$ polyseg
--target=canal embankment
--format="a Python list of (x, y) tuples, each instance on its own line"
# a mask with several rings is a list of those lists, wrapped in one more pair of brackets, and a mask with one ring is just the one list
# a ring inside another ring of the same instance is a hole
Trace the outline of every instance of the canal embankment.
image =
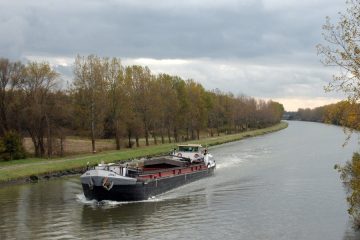
[[(111, 162), (128, 161), (133, 159), (169, 153), (176, 145), (176, 143), (169, 143), (151, 146), (129, 149), (125, 149), (117, 151), (108, 151), (95, 154), (87, 154), (79, 155), (63, 158), (48, 159), (34, 158), (4, 162), (0, 162), (0, 185), (4, 185), (27, 182), (35, 182), (39, 180), (44, 180), (55, 177), (59, 177), (67, 175), (79, 174), (85, 171), (86, 167), (96, 165), (102, 162), (107, 163)], [(212, 146), (240, 140), (246, 138), (258, 136), (282, 130), (288, 126), (288, 122), (282, 122), (273, 126), (261, 129), (251, 130), (236, 134), (205, 138), (200, 140), (190, 141), (193, 143), (198, 143), (208, 147)]]

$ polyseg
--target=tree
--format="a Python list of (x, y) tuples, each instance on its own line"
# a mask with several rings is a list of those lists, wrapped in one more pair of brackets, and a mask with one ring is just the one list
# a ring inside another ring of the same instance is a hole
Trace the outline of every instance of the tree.
[(186, 130), (186, 137), (187, 141), (189, 139), (188, 122), (188, 116), (190, 105), (190, 100), (187, 95), (185, 81), (183, 80), (179, 77), (174, 77), (173, 79), (176, 92), (176, 94), (178, 101), (178, 109), (176, 118), (175, 123), (173, 129), (173, 135), (176, 143), (180, 141), (179, 136), (179, 132), (181, 128), (185, 128)]
[(153, 96), (152, 95), (157, 93), (151, 92), (151, 84), (152, 78), (151, 73), (149, 68), (136, 65), (131, 67), (132, 68), (131, 72), (132, 88), (130, 89), (132, 97), (132, 101), (134, 102), (135, 111), (142, 122), (145, 136), (146, 146), (150, 145), (149, 144), (149, 136), (151, 125), (153, 118), (153, 113), (152, 111), (156, 109), (156, 105), (152, 104), (153, 100)]
[(111, 59), (104, 59), (104, 71), (106, 84), (107, 94), (109, 104), (108, 121), (110, 126), (109, 129), (113, 132), (115, 137), (116, 149), (119, 150), (120, 148), (121, 138), (124, 128), (124, 116), (125, 110), (128, 106), (127, 96), (125, 90), (124, 69), (119, 58), (113, 58)]
[(0, 160), (11, 160), (22, 159), (26, 157), (25, 151), (22, 143), (22, 139), (20, 135), (14, 132), (10, 131), (9, 131), (3, 136), (5, 137), (0, 138)]
[[(189, 110), (187, 114), (188, 118), (188, 126), (191, 132), (191, 139), (200, 139), (200, 130), (205, 127), (205, 126), (207, 119), (206, 97), (204, 88), (198, 83), (192, 80), (187, 80), (186, 82), (187, 94), (188, 99), (192, 102), (189, 105)], [(195, 135), (195, 130), (196, 132), (196, 138)]]
[(96, 152), (95, 140), (99, 133), (102, 126), (106, 109), (105, 94), (106, 85), (104, 75), (104, 68), (101, 59), (93, 54), (85, 58), (78, 55), (75, 60), (74, 67), (74, 80), (73, 91), (75, 92), (75, 96), (78, 114), (84, 119), (85, 128), (90, 128), (92, 147), (92, 153)]
[(9, 117), (11, 111), (14, 106), (14, 99), (16, 95), (15, 91), (17, 91), (22, 80), (24, 75), (24, 65), (20, 62), (11, 62), (7, 59), (0, 58), (0, 136), (3, 136), (6, 132), (10, 130), (11, 126), (11, 121)]
[(326, 22), (323, 26), (323, 36), (328, 45), (321, 44), (317, 45), (318, 54), (322, 57), (322, 61), (325, 66), (336, 66), (340, 68), (340, 71), (334, 75), (333, 79), (326, 88), (327, 91), (341, 91), (345, 93), (350, 101), (358, 101), (360, 98), (360, 47), (359, 43), (360, 37), (360, 0), (347, 0), (347, 8), (345, 13), (339, 13), (340, 15), (339, 22), (333, 25), (329, 17), (326, 18)]
[(126, 116), (125, 120), (125, 124), (128, 141), (128, 148), (132, 148), (133, 144), (131, 138), (135, 137), (136, 142), (136, 146), (139, 147), (140, 145), (139, 140), (140, 136), (144, 131), (141, 117), (136, 110), (139, 103), (136, 101), (136, 97), (135, 87), (133, 81), (133, 75), (134, 67), (129, 66), (125, 68), (125, 74), (124, 78), (126, 102), (126, 107), (122, 109), (125, 110), (124, 115)]
[[(37, 63), (39, 62), (29, 62), (24, 69), (24, 79), (21, 81), (20, 86), (23, 92), (22, 97), (23, 97), (22, 102), (24, 106), (21, 113), (22, 113), (20, 117), (22, 126), (30, 136), (34, 145), (35, 151), (35, 156), (39, 157), (43, 157), (45, 153), (45, 145), (44, 138), (47, 137), (49, 147), (51, 136), (51, 127), (50, 114), (54, 110), (49, 104), (49, 97), (52, 91), (55, 90), (56, 85), (56, 81), (60, 75), (56, 71), (52, 70), (48, 62)], [(49, 150), (47, 154), (51, 154)]]
[(353, 219), (355, 227), (360, 230), (360, 153), (354, 153), (351, 161), (349, 161), (343, 166), (335, 165), (335, 169), (339, 171), (341, 175), (341, 178), (351, 191), (348, 194), (347, 200), (350, 206), (348, 212)]
[[(360, 0), (349, 0), (346, 2), (347, 6), (345, 13), (339, 13), (340, 15), (339, 22), (334, 25), (331, 22), (329, 17), (326, 18), (326, 22), (323, 28), (324, 31), (323, 35), (325, 40), (329, 45), (319, 44), (317, 47), (319, 56), (322, 56), (322, 62), (327, 66), (336, 66), (340, 68), (339, 73), (334, 75), (333, 79), (325, 90), (332, 91), (340, 91), (344, 92), (351, 103), (357, 103), (360, 99), (360, 47), (359, 43), (360, 37)], [(342, 178), (356, 183), (349, 185), (349, 195), (347, 199), (350, 206), (349, 213), (354, 218), (354, 224), (358, 227), (360, 227), (359, 201), (360, 199), (358, 192), (360, 191), (359, 174), (354, 172), (356, 168), (359, 169), (358, 159), (360, 158), (358, 153), (354, 153), (352, 161), (347, 163), (345, 169), (351, 169), (348, 171), (342, 171)]]
[(171, 132), (174, 127), (176, 123), (176, 118), (178, 117), (179, 105), (177, 96), (177, 92), (175, 88), (175, 82), (174, 77), (166, 74), (160, 74), (157, 76), (156, 87), (157, 85), (158, 99), (155, 101), (159, 102), (158, 113), (160, 124), (160, 131), (162, 142), (163, 143), (165, 142), (164, 137), (164, 131), (166, 131), (168, 142), (172, 143), (171, 136)]

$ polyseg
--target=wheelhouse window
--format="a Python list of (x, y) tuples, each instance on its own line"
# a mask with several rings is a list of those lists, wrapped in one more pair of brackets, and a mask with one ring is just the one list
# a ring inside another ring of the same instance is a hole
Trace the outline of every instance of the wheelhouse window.
[(179, 151), (184, 152), (197, 152), (199, 151), (199, 147), (189, 146), (179, 146)]

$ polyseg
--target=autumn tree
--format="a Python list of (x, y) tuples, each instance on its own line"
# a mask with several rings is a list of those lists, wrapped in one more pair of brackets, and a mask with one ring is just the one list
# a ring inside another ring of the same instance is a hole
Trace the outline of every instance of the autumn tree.
[[(186, 81), (187, 97), (190, 102), (188, 110), (186, 114), (187, 118), (187, 127), (191, 133), (191, 139), (200, 139), (200, 130), (205, 127), (207, 119), (207, 109), (205, 103), (205, 91), (203, 87), (199, 84), (192, 80)], [(194, 135), (196, 131), (196, 136)]]
[(103, 122), (106, 109), (106, 100), (105, 96), (106, 84), (104, 74), (104, 69), (101, 58), (94, 55), (90, 55), (87, 57), (83, 57), (78, 55), (75, 60), (74, 67), (74, 77), (73, 90), (75, 97), (75, 102), (77, 114), (83, 118), (83, 124), (86, 129), (90, 128), (90, 132), (92, 145), (92, 152), (95, 153), (96, 151), (95, 139), (99, 136), (103, 126)]
[(335, 74), (332, 81), (331, 81), (326, 89), (329, 91), (341, 91), (345, 93), (350, 101), (356, 101), (360, 99), (360, 47), (359, 43), (360, 35), (360, 0), (349, 0), (347, 3), (347, 8), (345, 13), (340, 13), (339, 22), (333, 24), (328, 16), (326, 22), (323, 26), (323, 36), (326, 43), (317, 45), (318, 53), (322, 58), (323, 64), (327, 66), (334, 66), (339, 67), (339, 72)]
[(158, 97), (159, 97), (158, 101), (160, 102), (159, 107), (160, 128), (161, 140), (163, 144), (165, 142), (164, 137), (164, 131), (166, 131), (167, 139), (168, 137), (168, 142), (172, 143), (171, 137), (171, 133), (174, 128), (176, 123), (176, 119), (180, 116), (177, 114), (179, 110), (179, 101), (177, 96), (177, 92), (175, 86), (175, 82), (174, 77), (166, 74), (158, 74), (157, 79)]
[(188, 119), (188, 115), (190, 107), (191, 102), (187, 95), (186, 84), (184, 80), (179, 77), (174, 77), (173, 79), (176, 92), (176, 94), (178, 102), (178, 112), (177, 110), (176, 118), (173, 129), (173, 135), (176, 142), (180, 141), (180, 130), (182, 129), (186, 129), (186, 139), (190, 139), (189, 136)]
[(209, 100), (211, 101), (209, 109), (208, 117), (208, 121), (207, 125), (210, 130), (210, 136), (213, 137), (214, 135), (214, 129), (218, 130), (217, 131), (217, 135), (219, 136), (220, 135), (219, 128), (221, 124), (222, 117), (221, 117), (223, 114), (222, 107), (219, 102), (219, 97), (220, 91), (218, 90), (213, 90), (215, 91), (207, 92)]
[(107, 59), (107, 58), (103, 60), (104, 73), (106, 85), (107, 96), (109, 104), (109, 109), (107, 114), (107, 118), (109, 126), (108, 129), (113, 133), (115, 138), (116, 148), (118, 150), (120, 149), (121, 141), (121, 136), (123, 135), (125, 126), (124, 116), (127, 110), (125, 110), (128, 106), (128, 97), (126, 93), (124, 75), (124, 68), (121, 64), (121, 60), (117, 58)]
[(50, 157), (54, 154), (63, 155), (65, 138), (69, 134), (81, 136), (90, 136), (92, 151), (96, 152), (96, 137), (115, 138), (116, 149), (120, 149), (123, 139), (127, 138), (129, 148), (134, 145), (133, 139), (135, 139), (136, 146), (140, 146), (140, 139), (144, 137), (147, 146), (151, 135), (156, 145), (161, 137), (161, 142), (183, 141), (192, 139), (199, 139), (201, 131), (210, 131), (211, 136), (216, 129), (218, 136), (221, 132), (232, 133), (273, 123), (279, 120), (280, 111), (276, 103), (259, 102), (253, 98), (244, 96), (236, 97), (230, 93), (223, 93), (217, 90), (213, 91), (208, 91), (199, 83), (194, 80), (184, 80), (178, 76), (163, 74), (153, 75), (148, 67), (138, 66), (123, 66), (119, 58), (103, 58), (93, 55), (89, 56), (77, 56), (74, 63), (74, 80), (70, 88), (66, 89), (57, 88), (56, 84), (59, 74), (52, 70), (48, 63), (29, 62), (26, 66), (18, 62), (11, 62), (5, 59), (0, 59), (0, 136), (9, 131), (16, 131), (23, 135), (27, 135), (33, 140), (36, 156), (45, 156)]
[(354, 153), (352, 159), (343, 166), (335, 165), (335, 169), (337, 169), (340, 173), (341, 178), (345, 184), (351, 191), (348, 193), (347, 200), (350, 206), (348, 210), (349, 215), (353, 217), (354, 225), (359, 231), (360, 227), (360, 186), (359, 188), (360, 182), (360, 153)]
[(24, 76), (24, 65), (20, 62), (12, 62), (7, 59), (0, 58), (0, 136), (2, 136), (11, 129), (11, 124), (15, 119), (10, 117), (14, 109), (15, 105), (15, 98), (19, 89), (22, 80)]
[[(318, 53), (322, 58), (322, 62), (327, 66), (334, 66), (339, 67), (339, 72), (334, 75), (333, 79), (329, 84), (327, 88), (328, 91), (341, 91), (347, 95), (348, 100), (352, 103), (358, 102), (360, 98), (360, 44), (360, 0), (349, 0), (346, 2), (347, 6), (345, 13), (339, 13), (339, 21), (333, 25), (329, 17), (326, 18), (326, 22), (323, 28), (324, 31), (323, 36), (326, 43), (317, 45)], [(359, 202), (358, 196), (354, 201), (353, 195), (360, 190), (360, 183), (358, 175), (354, 175), (352, 171), (342, 171), (346, 175), (345, 179), (350, 179), (350, 182), (354, 181), (354, 184), (349, 185), (350, 195), (347, 199), (350, 206), (349, 213), (353, 218), (356, 226), (360, 227), (360, 216), (358, 210), (354, 211), (353, 209), (359, 209), (358, 201)], [(351, 169), (354, 169), (358, 167), (358, 160), (354, 162), (354, 159), (359, 159), (357, 152), (353, 156), (353, 161), (348, 163)]]
[(135, 137), (136, 145), (138, 147), (140, 146), (139, 139), (143, 131), (143, 120), (140, 115), (137, 111), (138, 105), (137, 98), (136, 89), (133, 82), (134, 77), (133, 73), (134, 71), (134, 67), (128, 66), (125, 69), (125, 73), (124, 77), (125, 83), (125, 89), (126, 89), (125, 93), (127, 97), (127, 102), (125, 110), (126, 110), (125, 115), (126, 116), (125, 121), (126, 134), (128, 139), (128, 148), (133, 146), (132, 142), (132, 138)]
[(151, 74), (149, 68), (144, 68), (141, 66), (135, 65), (131, 67), (131, 71), (128, 70), (127, 73), (130, 74), (129, 78), (131, 81), (129, 90), (131, 94), (131, 100), (135, 104), (133, 105), (136, 115), (142, 120), (145, 137), (146, 145), (149, 146), (149, 141), (150, 115), (150, 109), (149, 102), (151, 94), (149, 90), (149, 85), (151, 78)]
[[(35, 149), (35, 156), (39, 157), (43, 157), (45, 153), (45, 137), (47, 141), (47, 146), (50, 146), (51, 134), (51, 118), (50, 116), (54, 109), (49, 103), (49, 97), (56, 88), (56, 81), (60, 75), (50, 67), (49, 63), (45, 62), (29, 62), (24, 69), (24, 77), (20, 85), (23, 92), (23, 98), (22, 102), (24, 107), (21, 116), (20, 115), (22, 128), (24, 128), (31, 138)], [(48, 154), (51, 154), (51, 149), (48, 149)]]

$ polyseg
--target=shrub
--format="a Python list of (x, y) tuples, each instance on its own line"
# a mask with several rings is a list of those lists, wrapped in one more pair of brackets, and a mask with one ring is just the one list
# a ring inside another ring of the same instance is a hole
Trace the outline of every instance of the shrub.
[(343, 166), (336, 165), (335, 167), (341, 174), (341, 178), (344, 182), (345, 186), (348, 188), (348, 192), (347, 201), (349, 205), (348, 213), (352, 217), (354, 224), (354, 228), (360, 229), (360, 154), (356, 152), (353, 155), (351, 162), (350, 160)]
[(27, 158), (26, 157), (26, 153), (23, 146), (22, 141), (22, 139), (18, 133), (9, 131), (11, 132), (4, 133), (6, 134), (1, 138), (0, 139), (0, 160), (6, 160), (4, 161)]

